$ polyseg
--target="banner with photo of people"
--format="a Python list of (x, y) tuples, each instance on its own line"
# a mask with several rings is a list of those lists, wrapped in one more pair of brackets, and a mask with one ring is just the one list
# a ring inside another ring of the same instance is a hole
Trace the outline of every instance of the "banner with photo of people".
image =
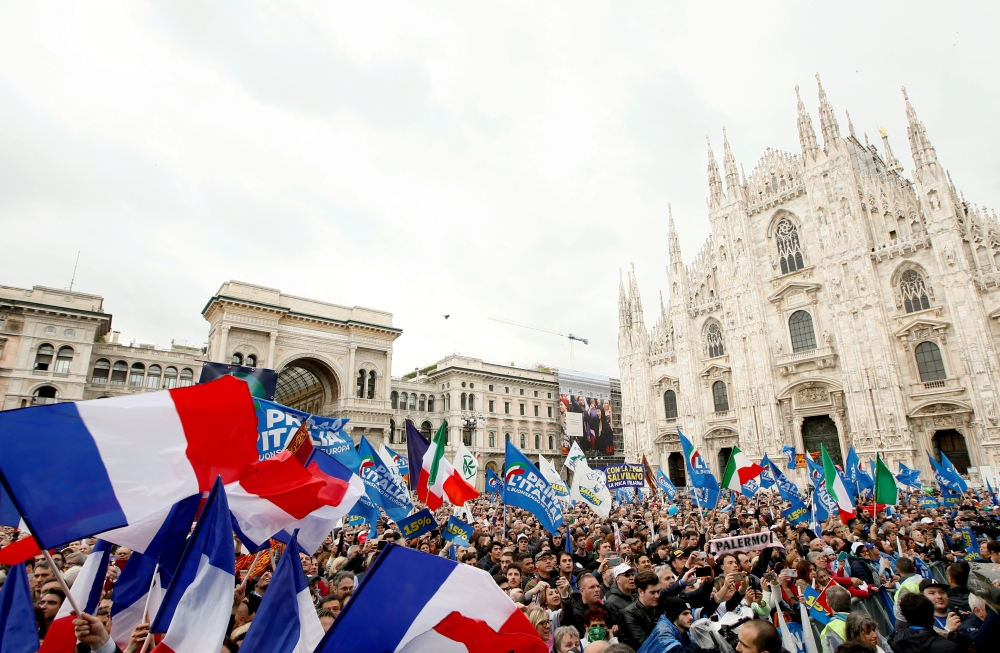
[(584, 453), (603, 456), (614, 454), (614, 438), (610, 378), (578, 372), (567, 372), (560, 370), (558, 375), (560, 398), (559, 406), (562, 435), (562, 453), (567, 455), (575, 441)]

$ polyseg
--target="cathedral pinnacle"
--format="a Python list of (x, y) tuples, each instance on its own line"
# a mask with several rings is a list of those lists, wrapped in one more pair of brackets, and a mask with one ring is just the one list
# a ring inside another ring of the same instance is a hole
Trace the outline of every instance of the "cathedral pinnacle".
[(887, 130), (883, 127), (879, 126), (879, 131), (882, 138), (885, 154), (886, 164), (888, 168), (897, 172), (901, 174), (904, 170), (898, 159), (894, 155), (888, 141)]
[(711, 146), (709, 137), (706, 136), (708, 147), (708, 171), (710, 198), (710, 205), (714, 207), (722, 203), (723, 197), (722, 183), (718, 167)]
[(818, 146), (814, 130), (812, 125), (811, 118), (807, 112), (801, 99), (798, 86), (796, 84), (795, 91), (797, 100), (798, 116), (798, 127), (800, 142), (804, 158), (815, 160), (818, 154)]
[(828, 101), (825, 91), (822, 86), (819, 74), (817, 72), (816, 77), (819, 95), (819, 106), (820, 124), (826, 150), (829, 151), (840, 137), (839, 128), (832, 105)]
[(924, 126), (918, 118), (910, 102), (904, 86), (902, 90), (906, 106), (906, 111), (908, 123), (907, 134), (910, 142), (913, 159), (918, 169), (938, 165), (935, 149), (928, 140)]
[(739, 192), (740, 184), (739, 175), (737, 171), (735, 159), (731, 151), (726, 132), (725, 127), (723, 127), (724, 145), (724, 167), (726, 183), (726, 192), (731, 199), (739, 198)]
[(676, 232), (673, 218), (671, 205), (668, 202), (669, 222), (668, 242), (669, 256), (669, 260), (671, 268), (682, 265), (682, 259), (678, 236)]
[(850, 117), (849, 112), (845, 109), (845, 113), (847, 120), (849, 129), (849, 133), (851, 137), (855, 140), (857, 140), (854, 127)]

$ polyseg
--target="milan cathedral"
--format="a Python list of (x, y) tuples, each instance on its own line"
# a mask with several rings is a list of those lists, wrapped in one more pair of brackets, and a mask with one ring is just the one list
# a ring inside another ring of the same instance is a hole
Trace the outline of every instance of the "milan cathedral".
[(644, 454), (682, 484), (685, 468), (677, 431), (685, 433), (719, 475), (735, 445), (753, 459), (785, 460), (783, 446), (816, 453), (822, 443), (839, 464), (853, 445), (865, 463), (878, 451), (896, 473), (898, 461), (930, 474), (926, 451), (938, 458), (943, 451), (959, 470), (977, 479), (980, 466), (995, 466), (1000, 449), (997, 340), (1000, 335), (1000, 227), (996, 215), (967, 202), (943, 167), (904, 89), (908, 141), (915, 168), (908, 178), (881, 129), (881, 149), (857, 138), (848, 114), (843, 135), (833, 107), (819, 84), (819, 139), (800, 97), (797, 105), (800, 154), (766, 150), (748, 177), (737, 164), (723, 131), (722, 173), (708, 144), (709, 236), (691, 263), (685, 265), (671, 215), (669, 224), (668, 303), (661, 301), (653, 329), (647, 329), (634, 272), (621, 281), (619, 348), (626, 458), (635, 461)]

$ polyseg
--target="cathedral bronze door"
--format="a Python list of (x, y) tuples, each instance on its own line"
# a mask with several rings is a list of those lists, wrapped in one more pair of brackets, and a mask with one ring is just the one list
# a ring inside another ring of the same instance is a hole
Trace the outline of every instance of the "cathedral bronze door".
[(806, 452), (819, 454), (822, 444), (826, 449), (834, 463), (843, 467), (843, 462), (839, 435), (835, 422), (827, 415), (804, 418), (801, 429), (803, 441)]
[(672, 483), (677, 487), (682, 487), (686, 486), (686, 479), (684, 458), (682, 454), (678, 452), (672, 452), (668, 458), (668, 476)]
[(725, 472), (728, 466), (729, 460), (731, 458), (733, 449), (730, 447), (721, 448), (718, 454), (718, 473), (720, 478)]
[[(954, 429), (936, 431), (932, 440), (936, 454), (944, 453), (960, 474), (966, 474), (970, 464), (970, 459), (965, 440), (961, 433)], [(940, 463), (940, 456), (938, 455), (938, 460)]]

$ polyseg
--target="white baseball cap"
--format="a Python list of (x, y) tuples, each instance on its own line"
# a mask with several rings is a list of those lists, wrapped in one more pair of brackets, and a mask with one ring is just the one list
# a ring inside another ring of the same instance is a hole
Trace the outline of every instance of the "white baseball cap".
[(630, 571), (634, 571), (636, 569), (630, 565), (626, 563), (622, 563), (617, 566), (613, 569), (613, 578), (616, 578), (621, 575)]

